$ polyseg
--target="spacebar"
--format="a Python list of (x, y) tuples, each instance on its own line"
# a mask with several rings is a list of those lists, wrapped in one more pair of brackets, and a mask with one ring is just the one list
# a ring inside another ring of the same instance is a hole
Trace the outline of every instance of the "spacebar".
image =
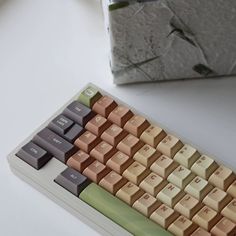
[(80, 193), (79, 198), (91, 206), (110, 219), (128, 231), (132, 234), (138, 236), (168, 236), (172, 235), (161, 227), (144, 216), (128, 205), (97, 185), (92, 183), (88, 186)]

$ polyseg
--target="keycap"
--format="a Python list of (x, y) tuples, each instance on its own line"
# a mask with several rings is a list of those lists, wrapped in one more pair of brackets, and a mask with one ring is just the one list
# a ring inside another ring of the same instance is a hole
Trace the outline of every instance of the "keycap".
[(210, 231), (213, 226), (219, 222), (219, 221), (222, 217), (221, 215), (207, 206), (204, 206), (192, 219), (193, 223), (194, 222), (204, 229), (208, 231)]
[(166, 134), (164, 130), (159, 127), (152, 125), (151, 125), (141, 134), (140, 139), (144, 142), (150, 145), (151, 146), (156, 148), (156, 147), (166, 136)]
[(188, 236), (196, 230), (197, 226), (196, 224), (195, 224), (190, 220), (183, 216), (181, 216), (173, 222), (168, 228), (168, 230), (177, 236)]
[(106, 96), (101, 97), (94, 105), (93, 104), (92, 110), (101, 115), (107, 118), (110, 113), (117, 107), (117, 103), (110, 97)]
[(61, 174), (56, 177), (55, 182), (60, 185), (64, 188), (71, 192), (73, 194), (77, 196), (79, 196), (79, 195), (91, 182), (90, 180), (81, 174), (77, 171), (69, 167), (68, 168), (64, 170)]
[(236, 223), (236, 199), (233, 199), (221, 212), (221, 214), (231, 220), (235, 223)]
[(177, 138), (172, 135), (167, 135), (157, 146), (157, 150), (161, 152), (163, 154), (171, 158), (173, 158), (175, 155), (183, 146), (182, 142)]
[(211, 233), (216, 236), (235, 236), (236, 234), (236, 224), (224, 217), (211, 229)]
[(73, 101), (72, 103), (67, 106), (63, 112), (63, 114), (80, 125), (84, 127), (88, 121), (92, 119), (95, 115), (95, 113), (89, 108), (77, 101)]
[(232, 197), (236, 198), (236, 179), (229, 187), (227, 190), (227, 194), (228, 192)]
[(199, 227), (200, 228), (196, 228), (198, 229), (192, 233), (191, 236), (211, 236), (211, 234), (207, 231)]
[(154, 161), (158, 159), (161, 155), (162, 154), (155, 149), (149, 145), (147, 144), (144, 145), (144, 146), (137, 151), (133, 157), (133, 159), (137, 161), (146, 167), (149, 168)]
[(158, 231), (158, 235), (163, 236), (171, 236), (171, 234), (166, 231), (161, 227), (157, 224), (153, 222), (134, 209), (105, 190), (93, 183), (86, 188), (80, 194), (79, 198), (88, 204), (93, 207), (107, 217), (128, 231), (132, 234), (138, 236), (156, 236)]
[(109, 114), (108, 119), (109, 120), (114, 123), (121, 127), (123, 127), (125, 124), (133, 115), (132, 111), (128, 108), (121, 105), (118, 106)]
[(179, 164), (184, 166), (189, 169), (191, 168), (191, 167), (197, 160), (200, 156), (200, 153), (194, 148), (189, 145), (185, 144), (176, 154), (174, 157), (174, 160), (179, 163)]
[(220, 188), (225, 191), (227, 190), (227, 189), (233, 182), (236, 178), (236, 177), (232, 170), (223, 166), (218, 167), (215, 171), (210, 177), (208, 181), (212, 184)]
[(148, 217), (161, 205), (161, 202), (160, 202), (154, 197), (147, 193), (143, 194), (138, 200), (134, 202), (133, 207), (134, 208), (143, 214)]
[(85, 129), (81, 126), (77, 124), (74, 124), (67, 133), (65, 133), (63, 137), (68, 141), (72, 143), (74, 143), (75, 140), (81, 135), (85, 132)]
[(102, 96), (98, 90), (94, 87), (93, 86), (89, 86), (83, 90), (80, 94), (78, 100), (83, 104), (86, 106), (91, 108), (97, 100), (100, 100), (98, 99), (102, 97)]
[(150, 219), (151, 219), (155, 222), (160, 225), (164, 228), (166, 229), (167, 227), (179, 217), (179, 214), (176, 212), (171, 208), (164, 204), (163, 204), (151, 214)]
[(202, 155), (193, 165), (191, 168), (192, 171), (197, 175), (205, 179), (208, 179), (210, 176), (218, 167), (217, 163), (211, 158), (205, 155)]
[(145, 129), (147, 129), (150, 125), (148, 121), (143, 117), (138, 115), (135, 115), (129, 119), (124, 126), (124, 129), (130, 133), (137, 137), (141, 137), (140, 136)]
[(191, 195), (199, 200), (202, 200), (213, 188), (214, 187), (207, 182), (207, 181), (202, 178), (198, 176), (196, 176), (185, 188), (185, 192), (189, 193)]
[(16, 156), (17, 156), (24, 161), (36, 169), (40, 169), (43, 166), (50, 160), (52, 156), (46, 151), (45, 150), (34, 143), (32, 142), (30, 142), (25, 145), (17, 152)]
[(47, 151), (57, 158), (59, 160), (63, 162), (64, 163), (66, 163), (67, 159), (73, 154), (77, 151), (77, 148), (73, 145), (52, 131), (47, 128), (45, 128), (42, 130), (34, 136), (33, 141)]

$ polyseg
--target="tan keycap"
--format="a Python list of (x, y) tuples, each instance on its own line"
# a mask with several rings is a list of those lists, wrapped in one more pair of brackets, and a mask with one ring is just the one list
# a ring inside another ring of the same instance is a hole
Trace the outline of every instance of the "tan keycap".
[(200, 176), (201, 177), (205, 179), (208, 179), (210, 176), (218, 167), (217, 163), (211, 158), (205, 155), (202, 155), (193, 165), (191, 168), (191, 169), (195, 174)]
[(112, 169), (113, 170), (120, 174), (122, 174), (126, 168), (127, 169), (133, 162), (133, 159), (127, 155), (119, 151), (118, 151), (107, 161), (106, 165)]
[(107, 116), (117, 107), (117, 103), (111, 98), (107, 96), (104, 96), (102, 97), (93, 105), (92, 110), (101, 115), (105, 117), (109, 117)]
[(174, 207), (179, 200), (184, 197), (185, 193), (180, 189), (174, 185), (170, 183), (169, 183), (158, 193), (156, 197), (162, 202), (169, 206), (170, 207)]
[(101, 141), (100, 138), (99, 138), (95, 135), (88, 131), (86, 131), (86, 132), (82, 134), (79, 138), (77, 138), (74, 144), (82, 150), (88, 153)]
[(91, 150), (90, 155), (94, 158), (103, 163), (106, 163), (111, 157), (112, 156), (116, 153), (116, 149), (112, 146), (104, 141), (101, 142)]
[(212, 184), (226, 191), (228, 187), (232, 184), (236, 177), (232, 170), (229, 169), (223, 166), (220, 166), (219, 168), (215, 170), (215, 171), (210, 177), (208, 181)]
[(139, 163), (135, 161), (121, 174), (130, 181), (138, 185), (139, 185), (142, 180), (150, 173), (150, 170), (148, 169), (146, 169), (146, 167)]
[(211, 229), (222, 217), (221, 215), (212, 209), (207, 206), (204, 206), (192, 219), (192, 221), (199, 225), (201, 227), (208, 231), (212, 230)]
[(107, 175), (110, 171), (107, 167), (98, 161), (96, 160), (86, 168), (85, 169), (82, 173), (94, 182), (98, 183), (103, 177)]
[(145, 167), (149, 168), (151, 164), (161, 156), (161, 153), (159, 152), (155, 149), (149, 145), (147, 144), (145, 144), (142, 148), (137, 151), (133, 157), (133, 159), (139, 162), (145, 166)]
[(173, 222), (169, 227), (168, 230), (174, 234), (174, 235), (179, 236), (188, 236), (195, 231), (198, 226), (195, 224), (190, 220), (183, 216), (181, 216)]
[(164, 228), (166, 229), (167, 227), (179, 217), (179, 214), (173, 210), (173, 209), (169, 207), (164, 204), (163, 204), (151, 214), (150, 219), (151, 219), (155, 222), (160, 225)]
[(183, 188), (185, 188), (188, 183), (191, 182), (191, 181), (195, 176), (191, 171), (183, 166), (179, 166), (168, 176), (167, 180), (182, 189)]
[(175, 162), (170, 158), (166, 156), (163, 155), (157, 159), (150, 167), (151, 170), (157, 174), (164, 178), (167, 178), (170, 173), (175, 169), (177, 168), (178, 164)]
[(199, 200), (202, 200), (213, 188), (214, 187), (207, 182), (207, 181), (202, 178), (198, 176), (197, 176), (186, 186), (185, 191), (191, 195)]
[(227, 191), (232, 197), (236, 198), (236, 179), (229, 187), (227, 190)]
[(123, 127), (125, 124), (133, 115), (132, 111), (128, 108), (121, 105), (118, 106), (109, 114), (108, 119), (109, 120), (114, 123), (121, 127)]
[(108, 120), (100, 115), (97, 115), (87, 123), (85, 127), (86, 129), (97, 136), (100, 136), (111, 124)]
[(77, 152), (72, 156), (68, 159), (67, 164), (68, 166), (77, 170), (80, 172), (84, 172), (82, 171), (91, 164), (94, 160), (93, 158), (86, 153), (81, 150), (80, 150)]
[(200, 156), (200, 153), (194, 148), (189, 145), (186, 144), (178, 151), (174, 157), (174, 160), (178, 162), (180, 164), (184, 166), (189, 169)]
[(156, 148), (156, 147), (166, 136), (166, 134), (164, 130), (159, 127), (151, 125), (141, 134), (140, 139), (144, 142)]
[(190, 219), (203, 207), (203, 205), (200, 201), (188, 194), (187, 194), (175, 205), (174, 209), (180, 213), (181, 214)]
[(158, 150), (163, 154), (171, 158), (173, 158), (178, 151), (183, 147), (183, 143), (177, 138), (172, 135), (168, 135), (158, 144), (157, 149)]
[(144, 117), (137, 115), (135, 115), (128, 120), (124, 126), (124, 129), (130, 133), (136, 136), (136, 137), (140, 137), (140, 136), (144, 130), (148, 128), (150, 124), (149, 123)]
[(216, 236), (235, 236), (236, 234), (236, 224), (224, 217), (212, 228), (211, 233)]
[(220, 211), (232, 200), (232, 197), (228, 194), (222, 190), (218, 188), (214, 188), (213, 190), (209, 192), (205, 198), (203, 199), (203, 203), (207, 204), (206, 205), (219, 212)]
[(161, 202), (160, 202), (154, 197), (147, 193), (143, 194), (138, 200), (134, 202), (133, 207), (146, 216), (149, 217), (153, 212), (155, 210), (161, 205)]
[(144, 191), (142, 190), (136, 185), (130, 182), (127, 182), (121, 189), (120, 188), (116, 194), (117, 197), (125, 202), (130, 205), (133, 205), (134, 202), (144, 194)]
[(127, 180), (125, 179), (120, 175), (113, 171), (112, 171), (106, 175), (98, 184), (107, 190), (111, 193), (114, 194), (123, 186), (127, 183)]
[(118, 126), (114, 124), (112, 124), (109, 128), (102, 133), (101, 138), (108, 143), (114, 146), (118, 146), (116, 145), (128, 134), (127, 131), (124, 130)]
[(154, 196), (156, 196), (158, 192), (159, 192), (166, 186), (168, 182), (158, 175), (152, 172), (138, 185), (145, 191), (149, 193)]
[(222, 215), (228, 218), (234, 222), (235, 224), (236, 222), (236, 199), (233, 199), (221, 212)]
[(191, 236), (211, 236), (211, 234), (207, 231), (199, 227), (198, 229), (191, 234)]
[(141, 141), (136, 137), (131, 134), (129, 134), (117, 145), (117, 149), (126, 154), (132, 157), (132, 156), (145, 144)]

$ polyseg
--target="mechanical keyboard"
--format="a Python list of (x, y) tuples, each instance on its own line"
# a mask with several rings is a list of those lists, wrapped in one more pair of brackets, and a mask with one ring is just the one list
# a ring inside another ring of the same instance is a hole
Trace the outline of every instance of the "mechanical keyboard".
[(79, 94), (75, 96), (8, 156), (8, 160), (11, 168), (14, 173), (103, 235), (111, 235), (164, 236), (173, 235), (186, 236), (225, 235), (236, 236), (236, 177), (234, 167), (226, 167), (220, 161), (201, 152), (157, 123), (101, 89), (92, 84), (88, 84)]

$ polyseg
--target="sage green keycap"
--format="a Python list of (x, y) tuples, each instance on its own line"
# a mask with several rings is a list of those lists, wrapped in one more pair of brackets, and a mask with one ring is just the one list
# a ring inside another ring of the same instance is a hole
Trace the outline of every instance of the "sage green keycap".
[(88, 86), (87, 88), (83, 90), (79, 96), (78, 100), (86, 106), (91, 108), (98, 99), (102, 97), (101, 93), (95, 88), (91, 86)]
[(131, 233), (136, 236), (168, 236), (173, 235), (162, 228), (162, 227), (157, 224), (153, 222), (131, 207), (99, 186), (93, 183), (92, 183), (88, 186), (80, 193), (79, 198), (96, 209), (104, 215), (112, 220)]

